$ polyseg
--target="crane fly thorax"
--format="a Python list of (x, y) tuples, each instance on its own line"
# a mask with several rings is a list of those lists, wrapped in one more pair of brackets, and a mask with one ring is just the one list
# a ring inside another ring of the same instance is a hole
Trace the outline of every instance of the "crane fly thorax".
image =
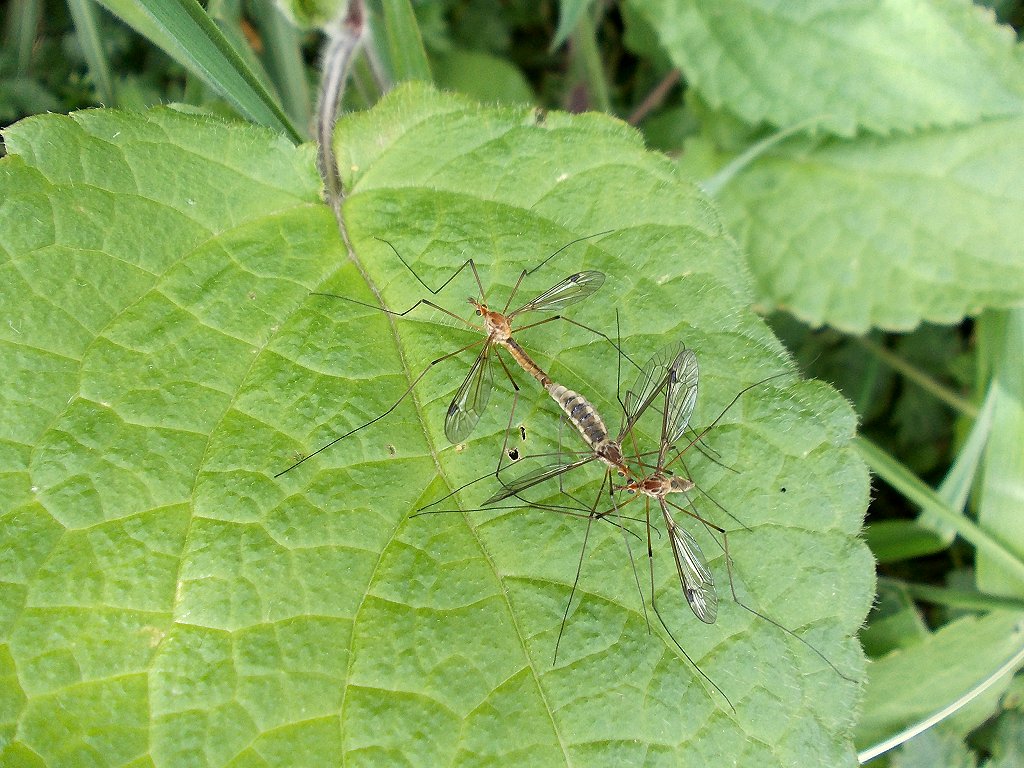
[(656, 498), (661, 498), (671, 491), (671, 478), (665, 476), (660, 474), (655, 474), (643, 479), (640, 483), (640, 492), (646, 495)]
[(510, 340), (512, 335), (510, 320), (500, 312), (490, 310), (486, 304), (469, 296), (469, 303), (475, 307), (477, 314), (483, 318), (483, 322), (487, 335), (495, 343), (502, 344)]

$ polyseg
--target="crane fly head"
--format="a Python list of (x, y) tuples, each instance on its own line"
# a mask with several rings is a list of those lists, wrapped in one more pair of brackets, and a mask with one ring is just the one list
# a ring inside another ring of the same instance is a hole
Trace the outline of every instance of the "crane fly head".
[(616, 491), (624, 491), (631, 496), (636, 494), (640, 488), (640, 481), (633, 480), (621, 486), (614, 487)]
[(468, 302), (475, 307), (475, 311), (478, 316), (482, 316), (485, 328), (488, 335), (494, 336), (500, 339), (507, 339), (511, 338), (512, 331), (510, 318), (499, 311), (490, 310), (487, 305), (483, 302), (470, 297)]

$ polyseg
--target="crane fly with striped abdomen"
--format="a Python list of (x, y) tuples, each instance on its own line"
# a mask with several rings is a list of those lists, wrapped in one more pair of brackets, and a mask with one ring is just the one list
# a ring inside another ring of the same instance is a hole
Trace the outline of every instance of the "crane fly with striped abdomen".
[(549, 262), (554, 256), (575, 243), (607, 233), (603, 232), (568, 242), (531, 270), (522, 270), (501, 312), (489, 308), (474, 260), (469, 258), (436, 289), (430, 288), (402, 258), (393, 245), (384, 241), (423, 286), (435, 296), (468, 266), (471, 270), (479, 290), (479, 298), (469, 297), (469, 302), (481, 320), (479, 324), (466, 319), (427, 299), (421, 299), (404, 311), (397, 312), (335, 294), (319, 293), (313, 295), (329, 296), (372, 308), (395, 317), (404, 317), (422, 305), (435, 309), (484, 334), (482, 338), (433, 360), (419, 373), (395, 402), (382, 413), (334, 439), (275, 475), (279, 477), (341, 441), (387, 416), (408, 396), (423, 377), (438, 364), (479, 345), (483, 345), (452, 400), (445, 417), (445, 433), (450, 442), (457, 444), (467, 439), (476, 425), (488, 401), (493, 384), (493, 360), (497, 360), (513, 386), (514, 396), (510, 424), (518, 397), (519, 388), (508, 367), (498, 353), (498, 348), (504, 348), (520, 367), (545, 386), (546, 375), (513, 337), (513, 333), (560, 320), (592, 332), (612, 342), (607, 335), (561, 315), (556, 315), (513, 329), (513, 324), (518, 316), (532, 312), (557, 312), (590, 296), (603, 284), (605, 277), (600, 271), (576, 272), (513, 311), (508, 309), (523, 280)]
[[(495, 509), (494, 504), (513, 497), (531, 507), (587, 518), (587, 526), (570, 595), (565, 608), (555, 646), (555, 662), (566, 622), (579, 581), (592, 523), (596, 519), (624, 518), (612, 495), (613, 508), (598, 514), (597, 509), (607, 485), (610, 496), (614, 488), (611, 477), (615, 473), (629, 480), (628, 488), (638, 482), (635, 472), (626, 463), (622, 450), (623, 443), (645, 411), (655, 402), (662, 391), (666, 393), (662, 414), (680, 426), (671, 433), (674, 438), (684, 431), (696, 399), (696, 357), (687, 349), (684, 356), (673, 349), (657, 354), (642, 368), (636, 383), (626, 394), (623, 406), (623, 423), (617, 436), (612, 438), (595, 406), (580, 394), (548, 380), (545, 387), (591, 450), (586, 455), (574, 461), (550, 464), (504, 484), (503, 488), (483, 503), (483, 508)], [(523, 500), (519, 494), (539, 484), (562, 475), (597, 459), (606, 466), (601, 489), (591, 506), (575, 509)], [(671, 533), (688, 548), (684, 551), (693, 565), (687, 573), (687, 583), (698, 583), (690, 575), (695, 573), (704, 578), (705, 590), (710, 584), (709, 602), (717, 603), (713, 580), (697, 544), (685, 531), (673, 526)], [(724, 692), (693, 662), (669, 631), (670, 636), (680, 651), (706, 680), (732, 706)], [(634, 533), (625, 526), (615, 523), (623, 531), (632, 563), (632, 551), (628, 544), (628, 533)], [(657, 464), (663, 464), (668, 447), (663, 445)], [(640, 581), (636, 576), (642, 605), (646, 608)], [(680, 386), (679, 371), (684, 371), (687, 383)], [(647, 540), (650, 552), (650, 524), (648, 511)], [(442, 500), (422, 508), (421, 512), (438, 503)]]

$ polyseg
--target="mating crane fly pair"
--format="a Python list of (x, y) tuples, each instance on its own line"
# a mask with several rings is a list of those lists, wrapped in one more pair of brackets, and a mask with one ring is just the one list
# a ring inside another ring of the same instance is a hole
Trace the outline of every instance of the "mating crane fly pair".
[[(651, 518), (651, 501), (660, 508), (683, 594), (696, 617), (709, 625), (717, 621), (718, 595), (708, 562), (694, 537), (678, 523), (673, 510), (696, 520), (720, 537), (734, 602), (808, 646), (839, 675), (850, 680), (808, 642), (774, 620), (745, 605), (736, 597), (726, 530), (698, 514), (690, 493), (698, 488), (683, 464), (685, 475), (675, 474), (668, 468), (702, 440), (743, 393), (769, 379), (744, 388), (709, 426), (697, 433), (688, 426), (697, 399), (698, 367), (695, 353), (681, 344), (668, 345), (640, 369), (608, 335), (558, 313), (514, 328), (515, 321), (528, 313), (559, 312), (595, 293), (606, 280), (601, 272), (585, 271), (572, 274), (516, 309), (508, 311), (524, 280), (574, 244), (607, 234), (603, 232), (569, 241), (531, 270), (522, 270), (501, 312), (490, 308), (473, 258), (466, 259), (437, 289), (427, 286), (391, 243), (384, 241), (420, 284), (435, 297), (469, 266), (480, 294), (468, 300), (480, 322), (470, 321), (424, 297), (401, 313), (330, 293), (313, 294), (340, 299), (402, 318), (422, 306), (432, 308), (481, 333), (483, 337), (431, 361), (385, 411), (334, 439), (275, 475), (280, 477), (345, 439), (393, 413), (431, 369), (449, 359), (482, 345), (450, 404), (445, 417), (445, 433), (450, 442), (460, 444), (473, 432), (490, 398), (496, 361), (512, 385), (513, 397), (505, 439), (495, 471), (484, 477), (496, 477), (502, 487), (482, 503), (484, 509), (513, 498), (516, 507), (529, 506), (588, 519), (576, 574), (556, 644), (556, 654), (580, 577), (592, 522), (608, 521), (620, 528), (629, 550), (629, 534), (645, 542), (649, 561), (651, 606), (677, 649), (728, 702), (728, 697), (688, 656), (659, 611), (655, 597), (652, 531), (658, 530)], [(513, 334), (558, 320), (584, 329), (609, 343), (640, 372), (635, 384), (619, 401), (624, 415), (614, 439), (594, 405), (581, 394), (554, 381), (514, 338)], [(499, 350), (503, 350), (552, 397), (587, 446), (572, 459), (555, 461), (510, 480), (502, 476), (502, 458), (514, 452), (506, 450), (520, 389)], [(593, 502), (575, 507), (536, 503), (520, 496), (529, 489), (564, 475), (597, 460), (606, 468), (600, 491)], [(639, 419), (651, 408), (662, 417), (658, 449), (644, 454), (637, 449), (635, 431)], [(627, 518), (623, 510), (638, 497), (645, 500), (644, 519)], [(484, 478), (479, 478), (419, 510), (418, 514), (456, 510), (435, 509), (439, 503)], [(629, 528), (625, 521), (643, 522), (647, 536), (640, 536)], [(623, 447), (628, 438), (633, 444), (635, 461), (627, 461)], [(678, 504), (672, 497), (682, 497), (686, 504)]]

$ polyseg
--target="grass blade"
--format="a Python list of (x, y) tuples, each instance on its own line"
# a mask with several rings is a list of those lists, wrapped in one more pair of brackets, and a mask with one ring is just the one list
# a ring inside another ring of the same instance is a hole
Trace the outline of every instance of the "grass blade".
[(432, 76), (415, 15), (408, 0), (383, 0), (383, 9), (385, 32), (392, 69), (392, 76), (395, 83), (410, 80), (432, 81)]
[(248, 119), (286, 134), (294, 141), (301, 141), (301, 136), (276, 100), (203, 9), (193, 0), (98, 0), (108, 8), (161, 48), (223, 96)]

